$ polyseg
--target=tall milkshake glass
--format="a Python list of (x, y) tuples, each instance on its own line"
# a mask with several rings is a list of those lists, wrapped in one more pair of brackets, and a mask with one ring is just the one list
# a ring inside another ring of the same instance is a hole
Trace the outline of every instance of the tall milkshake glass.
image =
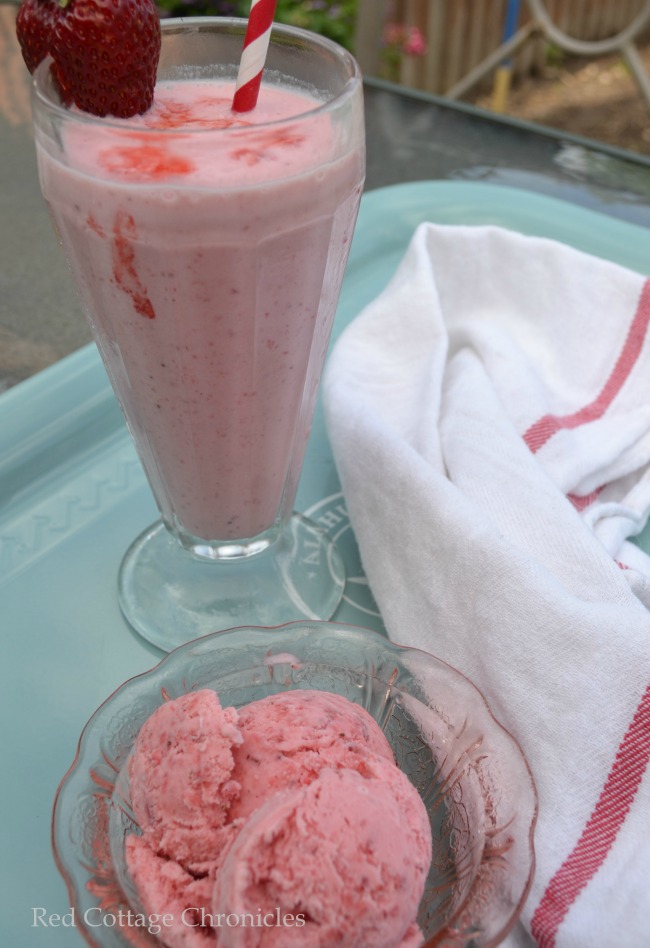
[(320, 529), (292, 511), (322, 369), (358, 209), (365, 169), (361, 78), (353, 58), (334, 43), (301, 30), (274, 26), (258, 105), (251, 113), (234, 113), (230, 107), (246, 22), (215, 17), (163, 21), (161, 57), (153, 109), (129, 121), (97, 117), (60, 105), (46, 62), (35, 73), (33, 107), (41, 186), (91, 327), (162, 516), (132, 543), (121, 565), (118, 584), (121, 609), (133, 629), (164, 650), (216, 629), (249, 624), (276, 625), (299, 617), (330, 618), (340, 600), (345, 580), (340, 556)]

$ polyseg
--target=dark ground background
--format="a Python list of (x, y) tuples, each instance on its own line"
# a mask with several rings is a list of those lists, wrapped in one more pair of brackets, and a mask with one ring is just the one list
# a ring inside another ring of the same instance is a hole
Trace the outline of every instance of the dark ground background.
[[(650, 110), (623, 61), (615, 57), (603, 57), (595, 60), (577, 59), (567, 60), (560, 64), (545, 66), (543, 75), (524, 80), (512, 86), (508, 99), (506, 114), (551, 126), (650, 156)], [(491, 93), (482, 93), (471, 100), (476, 104), (487, 108), (491, 107)], [(650, 43), (639, 50), (650, 75)]]

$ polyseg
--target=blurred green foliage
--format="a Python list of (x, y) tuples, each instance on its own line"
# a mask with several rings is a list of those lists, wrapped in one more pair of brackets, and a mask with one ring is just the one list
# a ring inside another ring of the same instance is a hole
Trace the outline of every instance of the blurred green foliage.
[[(307, 29), (332, 39), (352, 50), (357, 9), (357, 0), (277, 0), (276, 21)], [(250, 0), (156, 0), (162, 16), (228, 16), (247, 17), (250, 9)]]

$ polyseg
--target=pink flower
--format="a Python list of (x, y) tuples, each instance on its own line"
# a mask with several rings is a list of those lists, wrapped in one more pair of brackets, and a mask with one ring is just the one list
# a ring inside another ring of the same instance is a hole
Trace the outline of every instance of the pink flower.
[(408, 55), (417, 56), (421, 56), (426, 53), (427, 47), (425, 38), (418, 27), (411, 26), (403, 42), (403, 51)]

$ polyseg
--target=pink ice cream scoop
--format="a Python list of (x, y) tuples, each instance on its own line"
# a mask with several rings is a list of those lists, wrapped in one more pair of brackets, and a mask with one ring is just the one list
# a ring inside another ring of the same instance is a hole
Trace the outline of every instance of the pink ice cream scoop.
[(174, 860), (157, 855), (141, 836), (130, 835), (126, 841), (126, 858), (130, 874), (137, 890), (139, 903), (137, 909), (142, 910), (150, 917), (168, 916), (169, 921), (159, 936), (166, 948), (216, 948), (215, 932), (210, 924), (214, 875), (210, 874), (196, 878)]
[(324, 769), (310, 785), (277, 795), (252, 814), (230, 848), (216, 881), (213, 903), (213, 918), (239, 918), (240, 924), (219, 928), (219, 945), (225, 948), (327, 948), (336, 944), (350, 948), (387, 948), (418, 943), (412, 924), (422, 896), (431, 856), (431, 839), (428, 816), (419, 795), (406, 776), (386, 759), (371, 755), (366, 762), (365, 775), (352, 769)]
[[(413, 948), (423, 940), (414, 920), (431, 858), (431, 838), (426, 810), (413, 786), (396, 765), (384, 733), (366, 710), (334, 693), (300, 690), (268, 696), (238, 710), (222, 707), (216, 694), (208, 689), (185, 695), (160, 707), (142, 727), (128, 765), (132, 808), (143, 834), (126, 839), (126, 863), (145, 912), (172, 918), (159, 937), (170, 948), (224, 948), (234, 945), (286, 948), (332, 945)], [(303, 915), (304, 925), (221, 925), (218, 917), (259, 911)]]
[(369, 752), (394, 760), (390, 745), (374, 718), (362, 707), (337, 694), (319, 691), (297, 690), (271, 695), (250, 703), (239, 710), (239, 725), (243, 740), (234, 753), (235, 764), (232, 776), (242, 789), (231, 807), (232, 818), (246, 817), (276, 792), (309, 784), (325, 767), (358, 769)]
[(233, 778), (234, 753), (243, 740), (237, 721), (237, 711), (233, 708), (223, 709), (215, 692), (205, 689), (186, 694), (161, 706), (145, 723), (139, 733), (129, 765), (131, 804), (143, 834), (152, 850), (159, 855), (172, 858), (183, 867), (200, 872), (215, 861), (215, 856), (234, 833), (229, 808), (241, 789)]

